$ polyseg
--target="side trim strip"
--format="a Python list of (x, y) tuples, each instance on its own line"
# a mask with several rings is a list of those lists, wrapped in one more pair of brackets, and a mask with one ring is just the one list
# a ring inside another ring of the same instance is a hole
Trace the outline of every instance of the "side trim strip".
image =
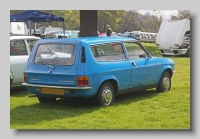
[(32, 87), (39, 87), (50, 88), (54, 88), (67, 89), (75, 89), (73, 90), (77, 89), (75, 90), (81, 90), (92, 89), (92, 87), (76, 87), (62, 86), (56, 86), (42, 85), (34, 84), (22, 83), (22, 85)]

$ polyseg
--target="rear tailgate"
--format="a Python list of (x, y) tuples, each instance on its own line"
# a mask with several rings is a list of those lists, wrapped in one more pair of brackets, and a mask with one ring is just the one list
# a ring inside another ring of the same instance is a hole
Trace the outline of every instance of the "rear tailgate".
[(77, 64), (75, 64), (71, 66), (55, 66), (55, 68), (53, 69), (46, 65), (35, 65), (28, 68), (27, 81), (27, 83), (34, 84), (52, 85), (71, 86), (76, 86), (76, 74)]
[[(40, 44), (37, 49), (37, 51), (35, 47), (35, 52), (31, 53), (31, 55), (27, 66), (25, 69), (27, 83), (32, 84), (44, 85), (65, 86), (76, 86), (77, 84), (76, 78), (77, 72), (79, 54), (78, 51), (80, 43), (73, 43), (75, 44), (70, 43), (70, 44), (49, 43), (47, 44)], [(47, 52), (48, 51), (46, 47), (50, 48), (51, 53)], [(43, 49), (45, 46), (45, 50)]]

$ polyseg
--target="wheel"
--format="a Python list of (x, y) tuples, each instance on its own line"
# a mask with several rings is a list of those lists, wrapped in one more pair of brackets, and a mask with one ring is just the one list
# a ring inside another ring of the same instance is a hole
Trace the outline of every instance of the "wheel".
[(114, 91), (112, 84), (108, 82), (106, 82), (102, 84), (97, 93), (94, 97), (94, 98), (93, 102), (98, 105), (101, 105), (106, 106), (111, 105), (114, 101), (115, 94)]
[(171, 77), (168, 71), (164, 71), (160, 79), (158, 87), (156, 88), (157, 92), (166, 92), (170, 90), (171, 86)]
[(56, 97), (44, 97), (40, 96), (42, 97), (38, 97), (39, 102), (42, 103), (51, 103), (56, 101)]

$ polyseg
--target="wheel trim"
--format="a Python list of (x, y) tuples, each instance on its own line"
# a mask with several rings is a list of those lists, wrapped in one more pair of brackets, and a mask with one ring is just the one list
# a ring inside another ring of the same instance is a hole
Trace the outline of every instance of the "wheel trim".
[(168, 91), (170, 87), (170, 80), (166, 75), (163, 79), (163, 81), (162, 86), (164, 91)]
[(107, 87), (104, 87), (102, 94), (102, 98), (103, 102), (105, 105), (109, 105), (111, 103), (113, 95), (112, 97), (112, 91), (110, 87), (106, 86)]

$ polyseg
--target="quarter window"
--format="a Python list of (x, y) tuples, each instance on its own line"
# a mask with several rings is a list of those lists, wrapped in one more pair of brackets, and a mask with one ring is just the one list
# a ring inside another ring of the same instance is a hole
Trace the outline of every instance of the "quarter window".
[(24, 55), (28, 55), (26, 47), (24, 40), (14, 40), (10, 41), (10, 55), (13, 56)]
[(116, 44), (112, 43), (114, 44), (108, 44), (98, 45), (90, 46), (90, 48), (95, 59), (100, 62), (111, 61), (121, 60), (125, 60), (125, 56), (123, 48), (121, 44), (122, 43), (114, 43)]

